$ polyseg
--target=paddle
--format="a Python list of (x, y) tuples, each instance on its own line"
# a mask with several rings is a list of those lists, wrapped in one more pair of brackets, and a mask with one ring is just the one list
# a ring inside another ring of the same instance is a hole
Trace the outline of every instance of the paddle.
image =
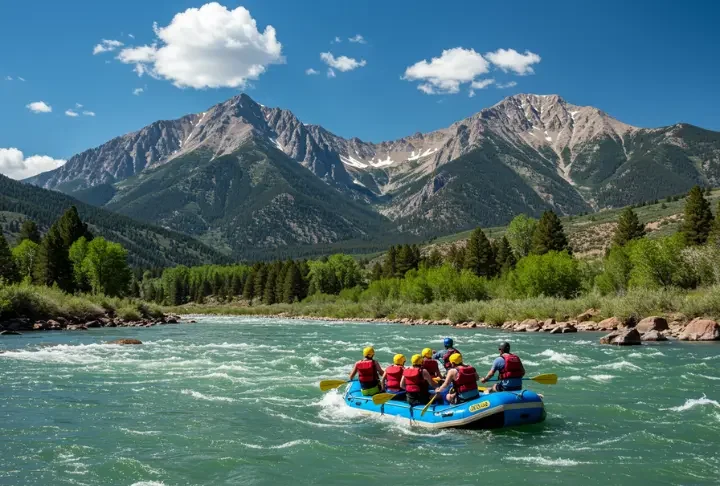
[(430, 400), (425, 406), (422, 410), (420, 416), (422, 417), (426, 412), (430, 406), (438, 396), (440, 394), (436, 392)]
[(386, 403), (399, 395), (403, 395), (407, 392), (402, 391), (397, 393), (381, 393), (373, 395), (372, 400), (375, 405), (382, 405)]
[[(557, 384), (558, 378), (556, 374), (543, 374), (530, 378), (523, 378), (523, 381), (529, 381), (529, 380), (548, 385), (553, 385)], [(500, 381), (496, 379), (487, 380), (490, 381)]]
[(350, 381), (344, 380), (322, 380), (320, 383), (320, 387), (321, 391), (325, 392), (330, 390), (335, 389), (349, 382)]

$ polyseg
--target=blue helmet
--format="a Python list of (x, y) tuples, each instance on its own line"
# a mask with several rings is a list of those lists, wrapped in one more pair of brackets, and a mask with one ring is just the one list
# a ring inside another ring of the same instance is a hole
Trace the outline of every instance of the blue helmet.
[(454, 344), (453, 339), (448, 337), (446, 338), (445, 338), (443, 342), (445, 348), (449, 348), (453, 346)]

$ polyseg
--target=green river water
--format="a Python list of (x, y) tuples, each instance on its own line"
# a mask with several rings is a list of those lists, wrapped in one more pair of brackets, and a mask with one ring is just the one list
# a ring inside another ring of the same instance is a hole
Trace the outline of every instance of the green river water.
[[(86, 332), (38, 333), (0, 337), (0, 482), (4, 485), (341, 485), (496, 484), (640, 485), (649, 484), (719, 484), (720, 478), (720, 345), (675, 342), (626, 348), (599, 346), (597, 334), (507, 334), (499, 331), (352, 323), (204, 317), (195, 324), (148, 328), (98, 329)], [(558, 386), (528, 385), (545, 395), (547, 419), (544, 423), (514, 430), (484, 431), (434, 431), (410, 426), (406, 420), (363, 416), (345, 406), (338, 391), (322, 394), (317, 387), (320, 379), (345, 377), (364, 345), (372, 344), (384, 365), (399, 351), (409, 356), (429, 345), (437, 349), (446, 333), (455, 339), (465, 358), (485, 373), (501, 340), (509, 340), (531, 374), (558, 373)], [(123, 337), (141, 338), (143, 346), (110, 346), (102, 342)]]

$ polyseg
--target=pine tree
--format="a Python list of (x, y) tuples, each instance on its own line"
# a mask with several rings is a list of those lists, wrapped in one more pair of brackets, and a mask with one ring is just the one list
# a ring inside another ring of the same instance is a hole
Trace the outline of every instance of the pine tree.
[(19, 281), (20, 277), (18, 269), (8, 244), (1, 230), (0, 231), (0, 282), (9, 283), (14, 283)]
[(383, 276), (383, 272), (381, 264), (379, 262), (375, 262), (372, 267), (371, 272), (370, 280), (373, 281), (380, 280)]
[(278, 274), (276, 265), (272, 264), (269, 268), (263, 294), (262, 299), (263, 304), (268, 305), (274, 304), (276, 302), (275, 297), (275, 292), (277, 281)]
[(532, 246), (532, 254), (541, 255), (553, 251), (571, 251), (561, 222), (555, 213), (549, 210), (544, 212), (538, 223), (533, 235)]
[(709, 236), (708, 242), (716, 247), (720, 248), (720, 201), (718, 201), (717, 209), (711, 232)]
[(42, 240), (39, 248), (34, 271), (34, 280), (39, 283), (44, 285), (51, 286), (56, 283), (59, 288), (67, 292), (74, 291), (73, 268), (68, 256), (68, 248), (65, 247), (63, 239), (56, 223), (50, 229)]
[(409, 245), (406, 244), (401, 246), (397, 252), (396, 261), (396, 275), (400, 277), (404, 277), (407, 272), (413, 268), (413, 261), (414, 257), (412, 249)]
[(75, 206), (71, 206), (58, 220), (55, 224), (58, 227), (59, 233), (63, 241), (64, 246), (69, 249), (72, 244), (81, 237), (85, 237), (88, 241), (92, 240), (92, 236), (87, 227), (87, 224), (82, 222)]
[(25, 220), (20, 228), (19, 239), (20, 242), (27, 239), (35, 243), (39, 244), (41, 240), (41, 237), (37, 226), (35, 222), (31, 220)]
[(256, 277), (256, 268), (251, 268), (249, 272), (243, 288), (242, 298), (245, 300), (250, 301), (253, 299), (254, 293), (254, 285)]
[(293, 260), (288, 260), (284, 262), (280, 261), (276, 262), (277, 270), (277, 274), (275, 288), (274, 290), (275, 294), (275, 302), (277, 303), (284, 302), (284, 296), (285, 282), (286, 274)]
[(702, 189), (698, 186), (694, 186), (690, 192), (685, 203), (684, 220), (681, 230), (688, 245), (699, 245), (703, 244), (707, 241), (713, 222), (712, 214), (709, 202), (704, 198)]
[(391, 246), (385, 256), (383, 267), (383, 276), (386, 278), (394, 278), (397, 274), (397, 264), (396, 259), (397, 255), (397, 251), (395, 247)]
[(447, 261), (449, 263), (458, 271), (462, 269), (465, 263), (465, 248), (459, 246), (453, 243), (448, 250)]
[(493, 251), (489, 241), (481, 228), (477, 228), (472, 232), (465, 250), (465, 257), (464, 268), (469, 270), (479, 276), (490, 277), (495, 276), (495, 264)]
[(267, 265), (263, 263), (258, 267), (253, 287), (253, 297), (256, 298), (262, 299), (264, 295), (266, 281), (267, 279)]
[(442, 259), (443, 261), (442, 255), (438, 249), (434, 248), (430, 253), (427, 259), (427, 266), (432, 268), (433, 267), (438, 267), (442, 265)]
[(504, 236), (498, 241), (496, 256), (496, 267), (500, 273), (504, 274), (515, 267), (516, 261), (514, 254), (507, 238)]
[(285, 275), (282, 300), (287, 303), (291, 303), (302, 298), (303, 286), (302, 278), (299, 270), (297, 266), (294, 262), (290, 262)]
[(613, 238), (613, 244), (620, 246), (624, 245), (630, 241), (635, 239), (642, 238), (645, 234), (644, 226), (640, 222), (635, 212), (630, 208), (626, 208), (620, 215), (618, 219), (618, 225)]

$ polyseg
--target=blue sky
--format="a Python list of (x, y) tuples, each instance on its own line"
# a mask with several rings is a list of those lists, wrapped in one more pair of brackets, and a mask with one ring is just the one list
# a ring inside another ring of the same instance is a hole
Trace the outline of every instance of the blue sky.
[[(259, 103), (291, 109), (303, 122), (320, 124), (342, 136), (379, 141), (443, 127), (515, 93), (559, 94), (571, 103), (596, 106), (624, 122), (649, 128), (683, 121), (720, 131), (720, 65), (718, 61), (720, 7), (713, 2), (625, 1), (584, 2), (570, 1), (338, 1), (225, 1), (211, 9), (204, 1), (142, 1), (104, 2), (77, 0), (70, 2), (47, 1), (13, 2), (4, 7), (0, 22), (0, 171), (17, 177), (39, 169), (158, 119), (170, 119), (202, 110), (244, 90)], [(249, 39), (237, 38), (247, 20), (256, 22), (257, 32)], [(210, 20), (221, 27), (187, 28), (189, 24)], [(240, 6), (249, 12), (246, 17), (236, 15)], [(193, 42), (213, 44), (195, 49)], [(350, 42), (359, 33), (364, 42)], [(183, 22), (173, 18), (186, 11)], [(469, 96), (473, 79), (478, 88)], [(305, 74), (312, 67), (318, 74)], [(327, 76), (332, 64), (334, 77)]]

